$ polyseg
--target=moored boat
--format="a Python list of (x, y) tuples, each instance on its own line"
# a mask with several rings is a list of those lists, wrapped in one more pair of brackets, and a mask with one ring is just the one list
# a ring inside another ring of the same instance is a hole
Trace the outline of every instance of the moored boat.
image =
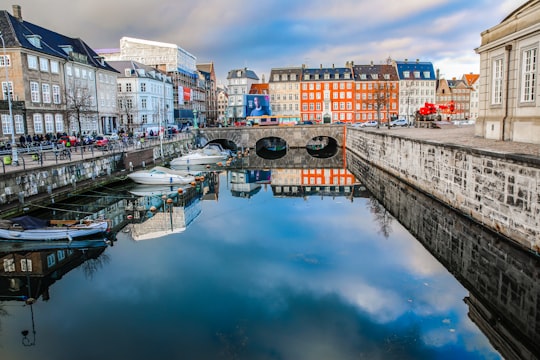
[(24, 216), (7, 220), (0, 220), (0, 240), (21, 241), (46, 241), (67, 240), (69, 241), (81, 239), (91, 236), (103, 235), (107, 233), (109, 229), (109, 222), (105, 220), (50, 220), (42, 219), (30, 216)]
[(227, 154), (213, 148), (202, 148), (204, 149), (195, 150), (187, 154), (174, 159), (170, 163), (171, 167), (176, 167), (194, 165), (204, 165), (215, 164), (227, 160), (229, 156)]
[(149, 170), (144, 170), (136, 171), (132, 173), (127, 175), (130, 179), (139, 184), (150, 185), (183, 185), (188, 184), (195, 181), (195, 177), (187, 172), (175, 170), (163, 167), (157, 166)]

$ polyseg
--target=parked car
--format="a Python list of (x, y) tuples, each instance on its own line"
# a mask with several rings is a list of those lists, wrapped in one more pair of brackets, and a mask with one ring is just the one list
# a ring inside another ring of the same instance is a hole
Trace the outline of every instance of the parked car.
[(404, 127), (409, 125), (408, 121), (405, 119), (399, 119), (391, 121), (391, 125), (392, 127), (399, 126)]
[(106, 136), (102, 135), (98, 135), (94, 137), (94, 145), (97, 147), (103, 148), (108, 146), (109, 144), (109, 140)]
[(364, 127), (376, 127), (378, 126), (378, 122), (376, 121), (369, 121), (367, 122), (358, 123), (360, 124), (357, 126)]
[(79, 142), (79, 141), (76, 136), (71, 136), (63, 135), (65, 136), (61, 136), (57, 141), (58, 144), (61, 144), (65, 146), (68, 140), (69, 140), (70, 144), (70, 146), (77, 146)]

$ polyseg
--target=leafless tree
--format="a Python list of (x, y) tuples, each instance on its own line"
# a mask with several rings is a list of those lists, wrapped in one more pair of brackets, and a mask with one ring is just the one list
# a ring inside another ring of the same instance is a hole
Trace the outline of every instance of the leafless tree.
[(118, 96), (118, 108), (122, 123), (127, 129), (128, 133), (134, 130), (134, 119), (137, 115), (136, 109), (133, 105), (133, 100), (131, 96)]
[(79, 136), (83, 134), (83, 130), (89, 130), (88, 124), (86, 129), (83, 129), (83, 120), (86, 121), (94, 119), (97, 119), (97, 106), (94, 92), (87, 87), (72, 87), (66, 92), (67, 112), (67, 116), (69, 120), (70, 129), (74, 129), (73, 123), (76, 123), (76, 128)]

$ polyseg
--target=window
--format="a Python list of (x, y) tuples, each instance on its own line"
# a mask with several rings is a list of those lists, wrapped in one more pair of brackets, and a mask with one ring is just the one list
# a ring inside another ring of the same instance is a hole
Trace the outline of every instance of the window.
[(409, 78), (410, 76), (410, 72), (408, 71), (404, 71), (403, 73), (403, 77), (405, 78)]
[(146, 83), (141, 83), (140, 86), (140, 91), (142, 92), (146, 92)]
[(32, 69), (37, 70), (38, 68), (38, 61), (36, 56), (32, 55), (28, 55), (27, 57), (28, 65), (29, 69)]
[(14, 118), (15, 128), (16, 134), (23, 134), (25, 133), (24, 124), (24, 119), (23, 115), (15, 115)]
[(537, 80), (536, 76), (537, 68), (537, 48), (533, 48), (523, 51), (522, 70), (521, 97), (521, 102), (535, 102), (535, 91)]
[(37, 82), (30, 82), (31, 97), (31, 101), (34, 103), (36, 103), (40, 102), (40, 98), (39, 85)]
[(51, 73), (55, 73), (58, 74), (59, 72), (59, 65), (58, 61), (51, 60), (50, 63), (50, 67)]
[(32, 272), (32, 260), (24, 258), (25, 259), (21, 259), (21, 271), (26, 272)]
[(54, 131), (54, 118), (52, 114), (45, 114), (44, 118), (45, 122), (45, 132), (48, 133), (53, 133)]
[(503, 58), (498, 58), (493, 61), (492, 70), (492, 86), (491, 103), (495, 105), (502, 104), (502, 96), (503, 74)]
[(9, 55), (0, 55), (0, 66), (2, 67), (7, 66), (11, 66), (11, 63)]
[(13, 258), (8, 259), (4, 258), (3, 260), (3, 264), (4, 272), (15, 272), (15, 263)]
[(141, 99), (141, 107), (142, 109), (146, 109), (147, 107), (147, 99)]
[(2, 131), (4, 135), (12, 134), (12, 130), (11, 123), (9, 115), (5, 114), (1, 114)]
[(58, 249), (57, 254), (58, 261), (61, 261), (65, 259), (66, 258), (65, 251), (66, 250), (59, 250)]
[(424, 71), (423, 74), (425, 79), (429, 79), (431, 78), (431, 74), (430, 71)]
[(132, 91), (131, 87), (131, 83), (126, 83), (126, 92), (130, 92)]
[(55, 117), (55, 123), (56, 131), (59, 132), (64, 132), (64, 127), (63, 118), (61, 114), (56, 114)]
[(53, 85), (52, 88), (52, 95), (53, 103), (56, 104), (60, 104), (61, 102), (61, 97), (60, 86), (58, 85)]
[(40, 58), (39, 61), (40, 66), (40, 70), (44, 72), (48, 72), (49, 70), (49, 63), (48, 59), (44, 58)]
[(56, 264), (56, 260), (55, 255), (54, 253), (47, 255), (47, 265), (49, 268), (54, 266)]
[(51, 98), (50, 85), (45, 83), (43, 83), (42, 86), (42, 93), (43, 103), (51, 103)]
[(66, 68), (66, 73), (68, 76), (72, 76), (72, 67), (69, 65), (67, 65)]
[(6, 100), (8, 99), (8, 95), (9, 93), (11, 97), (13, 100), (13, 84), (10, 80), (9, 84), (5, 82), (2, 82), (2, 91), (3, 99)]
[(43, 119), (41, 114), (34, 114), (33, 117), (34, 128), (34, 132), (38, 134), (42, 134), (43, 132)]

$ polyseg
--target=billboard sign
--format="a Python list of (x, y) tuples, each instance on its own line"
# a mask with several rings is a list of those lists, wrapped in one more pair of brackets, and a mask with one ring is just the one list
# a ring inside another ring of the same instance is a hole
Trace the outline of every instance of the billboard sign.
[(270, 99), (269, 95), (257, 94), (249, 94), (244, 96), (245, 112), (245, 116), (258, 116), (271, 115)]

